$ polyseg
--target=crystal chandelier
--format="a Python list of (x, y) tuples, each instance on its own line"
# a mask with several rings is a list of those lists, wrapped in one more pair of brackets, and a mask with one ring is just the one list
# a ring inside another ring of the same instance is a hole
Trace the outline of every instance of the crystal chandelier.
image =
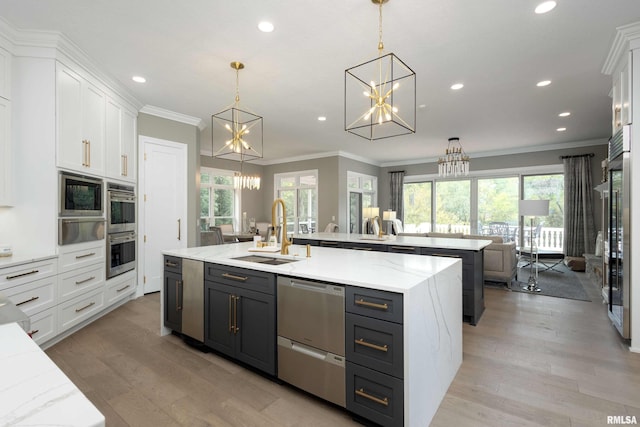
[(416, 77), (415, 72), (396, 56), (392, 53), (383, 54), (384, 46), (382, 39), (382, 5), (389, 0), (370, 0), (379, 7), (379, 28), (378, 57), (369, 61), (345, 70), (345, 130), (366, 139), (372, 141), (411, 133), (415, 133), (415, 123), (416, 117), (415, 100), (416, 96), (415, 83)]
[(438, 172), (440, 177), (447, 177), (452, 175), (456, 177), (459, 175), (468, 175), (469, 169), (470, 158), (465, 152), (458, 137), (448, 138), (448, 145), (444, 157), (439, 158), (438, 163)]
[(260, 188), (260, 184), (261, 178), (258, 176), (245, 175), (241, 172), (234, 172), (233, 183), (235, 189), (243, 189), (254, 190), (252, 189), (259, 190)]

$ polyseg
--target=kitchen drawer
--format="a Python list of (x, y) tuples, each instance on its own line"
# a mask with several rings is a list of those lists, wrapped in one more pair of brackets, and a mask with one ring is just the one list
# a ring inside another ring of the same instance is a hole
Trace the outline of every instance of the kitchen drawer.
[(352, 286), (346, 286), (346, 295), (345, 310), (349, 312), (392, 322), (399, 323), (403, 323), (403, 313), (402, 294), (356, 287)]
[(360, 250), (368, 251), (387, 252), (387, 246), (382, 244), (370, 244), (364, 243), (345, 242), (341, 245), (345, 249)]
[(19, 286), (10, 288), (3, 292), (11, 301), (14, 304), (28, 316), (30, 316), (43, 310), (47, 309), (56, 305), (57, 297), (56, 286), (57, 280), (57, 276), (51, 276)]
[(181, 274), (182, 270), (182, 258), (178, 257), (164, 255), (164, 270), (167, 271), (179, 274)]
[(388, 248), (389, 252), (397, 253), (414, 254), (421, 254), (421, 248), (419, 247), (412, 246), (390, 245)]
[(347, 385), (346, 406), (348, 410), (382, 426), (403, 426), (403, 380), (360, 366), (348, 361), (346, 369), (347, 377), (346, 381)]
[(446, 257), (457, 258), (462, 259), (463, 264), (473, 264), (474, 260), (474, 254), (472, 251), (452, 250), (448, 249), (432, 248), (422, 248), (421, 253), (423, 255)]
[(70, 271), (60, 275), (58, 289), (58, 298), (59, 302), (63, 302), (97, 288), (101, 288), (104, 284), (105, 268), (103, 263), (98, 265), (90, 266), (80, 269)]
[(89, 318), (101, 310), (104, 306), (104, 290), (100, 288), (89, 293), (58, 305), (58, 333), (61, 333)]
[(341, 248), (343, 247), (343, 243), (342, 242), (334, 241), (330, 241), (320, 240), (318, 246), (325, 247)]
[(346, 357), (348, 361), (391, 375), (398, 378), (403, 378), (403, 325), (354, 314), (346, 313)]
[(104, 239), (99, 241), (75, 244), (60, 247), (60, 254), (58, 268), (61, 273), (99, 263), (105, 266), (105, 262), (106, 243)]
[(275, 290), (276, 278), (275, 274), (235, 267), (206, 263), (205, 266), (205, 273), (204, 277), (205, 281), (212, 281), (267, 294), (275, 295)]
[(131, 271), (111, 279), (106, 282), (105, 300), (107, 306), (111, 305), (120, 300), (132, 294), (136, 288), (136, 276), (135, 271)]
[(50, 259), (28, 263), (0, 269), (0, 291), (16, 286), (27, 283), (47, 277), (54, 276), (57, 272), (57, 258), (55, 257)]
[(53, 307), (36, 314), (30, 317), (31, 329), (30, 327), (29, 333), (34, 341), (39, 345), (49, 340), (57, 335), (57, 307)]

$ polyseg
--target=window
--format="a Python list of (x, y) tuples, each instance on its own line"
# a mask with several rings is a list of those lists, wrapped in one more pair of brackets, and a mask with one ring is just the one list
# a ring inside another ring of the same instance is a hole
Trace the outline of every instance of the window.
[(414, 232), (423, 233), (431, 231), (432, 215), (432, 189), (433, 183), (429, 181), (425, 182), (405, 183), (403, 189), (403, 199), (404, 221), (403, 231), (407, 232)]
[(233, 171), (214, 169), (203, 167), (201, 169), (200, 195), (201, 207), (200, 217), (202, 230), (208, 230), (209, 226), (218, 226), (224, 224), (231, 224), (237, 231), (239, 224), (238, 214), (240, 211), (240, 191), (235, 190), (233, 184)]
[(454, 180), (436, 181), (435, 232), (439, 232), (448, 233), (452, 232), (470, 234), (471, 194), (471, 181), (467, 179), (463, 180)]
[[(283, 199), (285, 203), (287, 215), (287, 232), (291, 233), (310, 232), (314, 232), (317, 226), (318, 204), (318, 174), (317, 170), (278, 174), (274, 175), (274, 187), (275, 197)], [(282, 212), (278, 207), (278, 223), (282, 224)]]
[[(564, 174), (545, 174), (543, 175), (529, 175), (523, 176), (522, 187), (523, 199), (549, 200), (549, 215), (545, 217), (536, 218), (536, 223), (541, 224), (540, 229), (540, 234), (536, 236), (538, 247), (546, 249), (561, 250), (563, 246), (564, 230)], [(530, 217), (526, 217), (523, 226), (526, 230), (530, 222)]]
[(358, 173), (347, 170), (348, 196), (348, 205), (349, 212), (348, 216), (349, 220), (349, 232), (359, 234), (363, 233), (363, 208), (372, 207), (378, 207), (377, 200), (377, 177)]

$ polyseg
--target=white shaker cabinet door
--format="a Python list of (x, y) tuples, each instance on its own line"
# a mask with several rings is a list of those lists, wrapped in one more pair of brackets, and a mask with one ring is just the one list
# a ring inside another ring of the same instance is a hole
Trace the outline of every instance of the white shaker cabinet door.
[(123, 168), (121, 154), (122, 122), (122, 108), (117, 102), (109, 97), (106, 102), (106, 130), (105, 146), (106, 160), (105, 164), (106, 168), (106, 177), (117, 179), (122, 179)]

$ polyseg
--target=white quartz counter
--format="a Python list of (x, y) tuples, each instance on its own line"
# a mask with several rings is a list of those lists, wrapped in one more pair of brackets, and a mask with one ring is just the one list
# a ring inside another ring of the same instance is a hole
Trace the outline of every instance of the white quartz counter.
[(455, 238), (442, 238), (411, 236), (407, 236), (385, 235), (381, 238), (371, 234), (328, 233), (322, 232), (308, 234), (297, 234), (292, 238), (356, 243), (377, 244), (403, 246), (413, 246), (423, 248), (433, 248), (475, 251), (481, 250), (493, 242), (489, 240), (465, 239)]
[[(288, 256), (278, 253), (258, 253), (249, 251), (253, 246), (253, 242), (207, 246), (163, 251), (163, 254), (221, 264), (298, 277), (401, 293), (405, 293), (413, 287), (419, 285), (439, 272), (455, 263), (461, 263), (459, 259), (379, 252), (366, 252), (341, 249), (318, 247), (311, 247), (311, 257), (306, 258), (306, 246), (291, 245)], [(293, 262), (279, 265), (271, 265), (232, 259), (246, 255), (256, 255), (268, 257), (297, 259)]]
[(7, 426), (105, 426), (105, 418), (71, 381), (16, 323), (0, 325), (0, 426)]

